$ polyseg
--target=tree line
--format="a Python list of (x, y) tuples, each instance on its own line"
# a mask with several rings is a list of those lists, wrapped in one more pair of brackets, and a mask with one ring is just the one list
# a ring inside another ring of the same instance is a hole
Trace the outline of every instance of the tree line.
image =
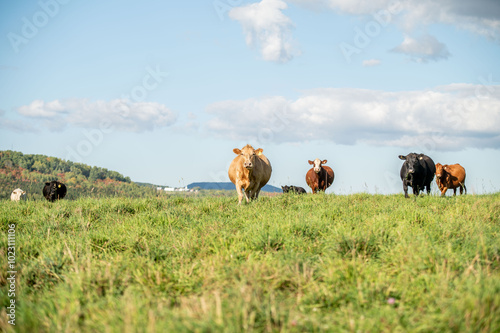
[(64, 160), (54, 157), (50, 157), (45, 155), (33, 154), (24, 154), (20, 152), (10, 151), (0, 151), (0, 168), (7, 168), (18, 167), (28, 171), (29, 172), (37, 172), (41, 174), (56, 176), (62, 173), (67, 174), (68, 178), (82, 176), (87, 180), (92, 182), (99, 179), (104, 180), (108, 178), (113, 180), (130, 183), (131, 179), (115, 171), (108, 170), (108, 169)]

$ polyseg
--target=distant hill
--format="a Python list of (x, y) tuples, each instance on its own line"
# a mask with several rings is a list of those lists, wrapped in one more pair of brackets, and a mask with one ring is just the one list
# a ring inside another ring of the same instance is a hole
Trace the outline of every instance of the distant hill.
[[(198, 187), (201, 189), (208, 190), (235, 190), (235, 185), (231, 182), (196, 182), (188, 185), (187, 187), (190, 189)], [(265, 185), (262, 189), (262, 191), (269, 192), (282, 192), (282, 189), (271, 185)]]

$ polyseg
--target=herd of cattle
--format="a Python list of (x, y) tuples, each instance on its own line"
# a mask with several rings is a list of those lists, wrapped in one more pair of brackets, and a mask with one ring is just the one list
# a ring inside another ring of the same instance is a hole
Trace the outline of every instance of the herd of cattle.
[[(435, 164), (429, 156), (422, 154), (411, 153), (405, 156), (399, 155), (400, 159), (404, 161), (400, 172), (405, 197), (408, 198), (408, 186), (412, 187), (414, 195), (418, 196), (420, 192), (426, 190), (429, 195), (431, 183), (436, 175), (437, 185), (443, 197), (448, 189), (453, 189), (456, 196), (456, 189), (460, 188), (460, 194), (467, 193), (465, 182), (465, 170), (460, 164), (448, 165)], [(240, 205), (244, 196), (247, 202), (258, 198), (261, 189), (267, 184), (271, 176), (272, 170), (270, 162), (264, 154), (262, 148), (256, 149), (248, 144), (241, 149), (236, 148), (232, 151), (237, 155), (230, 164), (228, 175), (231, 181), (235, 185), (238, 196), (238, 203)], [(313, 161), (307, 161), (313, 167), (306, 173), (306, 181), (313, 193), (324, 191), (331, 186), (334, 180), (334, 172), (330, 167), (326, 166), (327, 160), (321, 160), (317, 158)], [(57, 181), (45, 182), (42, 195), (49, 201), (53, 202), (65, 197), (67, 190), (63, 183)], [(293, 192), (299, 194), (307, 194), (306, 190), (302, 187), (292, 186), (282, 186), (283, 193)], [(18, 188), (11, 193), (11, 201), (18, 201), (26, 198), (26, 192)]]
[[(437, 185), (443, 197), (448, 189), (453, 189), (456, 196), (456, 189), (460, 187), (460, 194), (466, 193), (464, 168), (460, 164), (448, 165), (435, 164), (429, 156), (422, 154), (411, 153), (405, 156), (400, 154), (399, 158), (404, 161), (400, 174), (406, 199), (408, 196), (408, 186), (412, 187), (414, 195), (418, 196), (420, 192), (426, 190), (429, 195), (431, 183), (435, 175)], [(232, 150), (238, 156), (231, 162), (228, 173), (230, 179), (235, 185), (238, 195), (238, 203), (241, 204), (244, 195), (247, 202), (257, 198), (262, 187), (266, 185), (272, 173), (272, 166), (261, 148), (255, 150), (251, 145), (247, 145), (241, 149), (236, 148)], [(308, 163), (313, 166), (306, 174), (306, 181), (313, 193), (326, 190), (334, 182), (334, 172), (330, 167), (326, 166), (327, 160), (321, 160), (317, 158), (313, 161), (309, 160)], [(303, 187), (292, 186), (282, 186), (283, 193), (292, 192), (299, 194), (307, 193)]]

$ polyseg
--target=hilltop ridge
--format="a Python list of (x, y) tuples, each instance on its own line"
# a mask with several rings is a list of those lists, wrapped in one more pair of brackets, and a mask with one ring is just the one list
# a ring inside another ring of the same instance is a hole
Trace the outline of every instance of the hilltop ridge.
[(42, 199), (41, 191), (45, 182), (55, 180), (63, 182), (71, 189), (66, 197), (73, 200), (82, 195), (91, 196), (115, 196), (119, 195), (135, 197), (142, 197), (149, 193), (154, 193), (151, 188), (139, 186), (120, 173), (104, 168), (74, 162), (39, 154), (25, 154), (15, 151), (0, 151), (0, 199), (9, 198), (12, 190), (18, 187), (26, 190), (29, 199)]

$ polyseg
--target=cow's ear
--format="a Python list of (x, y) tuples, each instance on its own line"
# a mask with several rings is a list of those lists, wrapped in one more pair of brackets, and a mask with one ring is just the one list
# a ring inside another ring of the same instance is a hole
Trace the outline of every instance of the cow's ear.
[(325, 160), (324, 160), (320, 163), (325, 164), (327, 163), (327, 162), (326, 158)]
[(241, 150), (237, 148), (234, 148), (233, 151), (235, 154), (240, 155), (241, 154)]
[(256, 150), (255, 149), (255, 153), (259, 156), (263, 154), (263, 150), (264, 149), (260, 148)]
[(406, 160), (406, 156), (400, 155), (399, 156), (398, 155), (399, 159), (404, 160)]
[(313, 161), (309, 160), (308, 159), (308, 163), (311, 165), (315, 164), (314, 163)]
[(50, 182), (45, 182), (45, 185), (48, 186), (50, 185)]

